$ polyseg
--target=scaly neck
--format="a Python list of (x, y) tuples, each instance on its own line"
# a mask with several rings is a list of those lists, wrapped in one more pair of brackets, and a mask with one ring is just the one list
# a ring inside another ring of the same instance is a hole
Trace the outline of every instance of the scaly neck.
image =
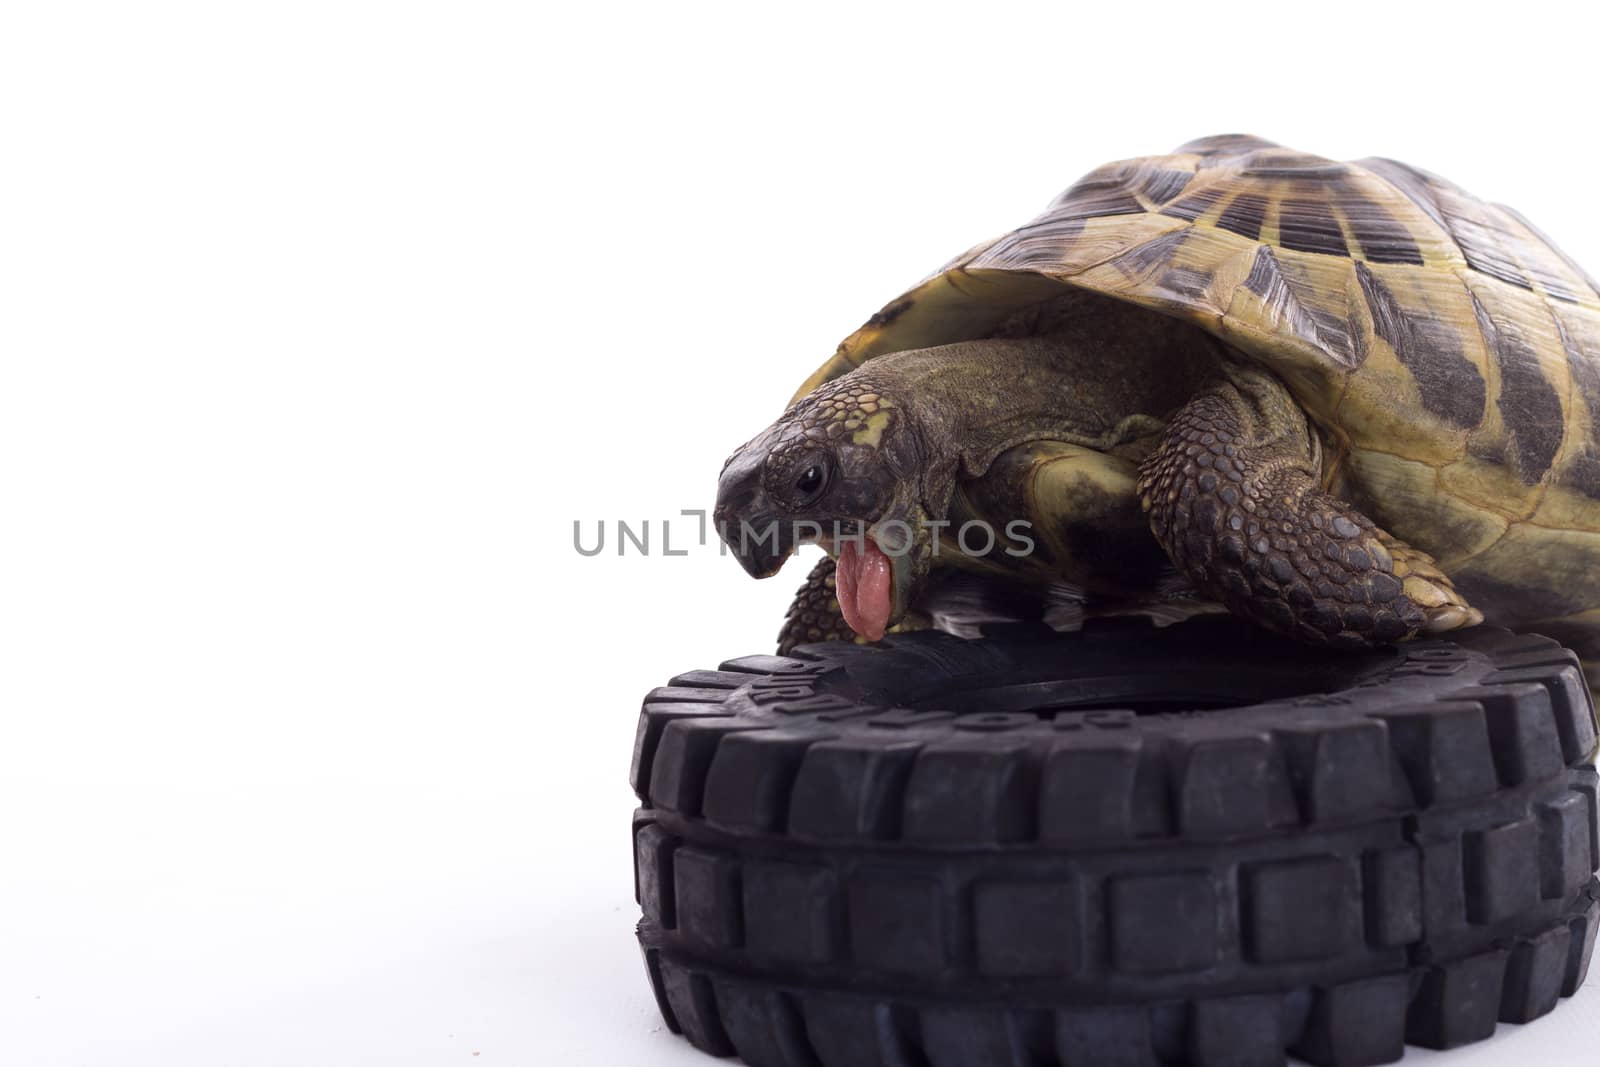
[[(1055, 334), (1040, 337), (977, 340), (883, 355), (857, 371), (912, 415), (933, 466), (953, 466), (952, 477), (980, 477), (1001, 452), (1030, 441), (1055, 440), (1103, 450), (1159, 428), (1171, 412), (1187, 400), (1216, 363), (1210, 352), (1174, 353), (1165, 347), (1108, 338)], [(1131, 340), (1148, 343), (1150, 333)]]

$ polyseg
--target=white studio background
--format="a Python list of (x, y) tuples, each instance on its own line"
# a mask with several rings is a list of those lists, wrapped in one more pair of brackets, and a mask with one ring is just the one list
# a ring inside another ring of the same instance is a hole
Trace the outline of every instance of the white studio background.
[[(675, 558), (661, 555), (661, 520), (708, 505), (722, 458), (780, 411), (790, 392), (866, 315), (961, 249), (1025, 221), (1092, 165), (1242, 130), (1335, 158), (1396, 155), (1519, 208), (1593, 271), (1600, 267), (1591, 10), (1530, 5), (1265, 4), (770, 6), (282, 3), (4, 4), (0, 33), (0, 1067), (201, 1067), (399, 1064), (704, 1064), (657, 1020), (633, 943), (626, 772), (639, 697), (674, 673), (769, 647), (803, 563), (760, 585), (674, 523)], [(1445, 1057), (1412, 1051), (1408, 1063), (1592, 1063), (1600, 998), (1592, 986), (1548, 1020)], [(615, 554), (617, 520), (652, 521), (652, 555)], [(584, 559), (573, 548), (573, 520), (611, 527), (605, 554)]]

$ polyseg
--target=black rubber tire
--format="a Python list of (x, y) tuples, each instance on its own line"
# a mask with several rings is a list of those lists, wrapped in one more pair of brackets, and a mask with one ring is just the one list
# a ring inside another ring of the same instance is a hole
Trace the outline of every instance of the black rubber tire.
[(1226, 617), (1155, 629), (1129, 622), (1093, 624), (1080, 634), (1009, 625), (971, 642), (933, 631), (890, 638), (873, 649), (838, 642), (803, 647), (791, 658), (756, 655), (680, 676), (645, 699), (633, 760), (639, 935), (665, 1022), (703, 1050), (765, 1067), (1060, 1065), (1280, 1065), (1288, 1055), (1335, 1067), (1393, 1062), (1407, 1043), (1441, 1049), (1488, 1037), (1499, 1021), (1529, 1022), (1583, 982), (1600, 922), (1594, 709), (1575, 656), (1549, 639), (1488, 628), (1359, 655), (1313, 654)]

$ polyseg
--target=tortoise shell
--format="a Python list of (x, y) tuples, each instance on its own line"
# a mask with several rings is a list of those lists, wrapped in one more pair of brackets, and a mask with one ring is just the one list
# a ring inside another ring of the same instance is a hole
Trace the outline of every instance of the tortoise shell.
[(1338, 163), (1245, 135), (1192, 141), (1169, 155), (1110, 163), (1080, 179), (1030, 223), (966, 252), (875, 314), (804, 384), (798, 396), (880, 354), (995, 335), (1020, 313), (1072, 294), (1096, 294), (1190, 322), (1276, 372), (1319, 426), (1329, 448), (1327, 486), (1397, 535), (1432, 553), (1466, 595), (1502, 624), (1566, 617), (1600, 629), (1600, 290), (1574, 262), (1512, 209), (1482, 202), (1444, 179), (1387, 158)]

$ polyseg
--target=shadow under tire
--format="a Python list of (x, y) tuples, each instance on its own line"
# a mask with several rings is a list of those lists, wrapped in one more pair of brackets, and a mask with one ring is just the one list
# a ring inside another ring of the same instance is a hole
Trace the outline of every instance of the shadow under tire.
[(1600, 921), (1594, 711), (1576, 656), (1549, 639), (1490, 628), (1348, 656), (1312, 652), (1218, 616), (1160, 629), (1121, 619), (1065, 634), (1030, 625), (995, 626), (973, 641), (931, 631), (893, 637), (874, 647), (832, 642), (687, 673), (647, 696), (640, 717), (631, 778), (641, 803), (633, 828), (641, 943), (664, 1020), (701, 1049), (764, 1067), (886, 1065), (1279, 1065), (1289, 1056), (1334, 1067), (1393, 1062), (1407, 1043), (1440, 1049), (1486, 1038), (1500, 1021), (1530, 1022), (1583, 983)]

